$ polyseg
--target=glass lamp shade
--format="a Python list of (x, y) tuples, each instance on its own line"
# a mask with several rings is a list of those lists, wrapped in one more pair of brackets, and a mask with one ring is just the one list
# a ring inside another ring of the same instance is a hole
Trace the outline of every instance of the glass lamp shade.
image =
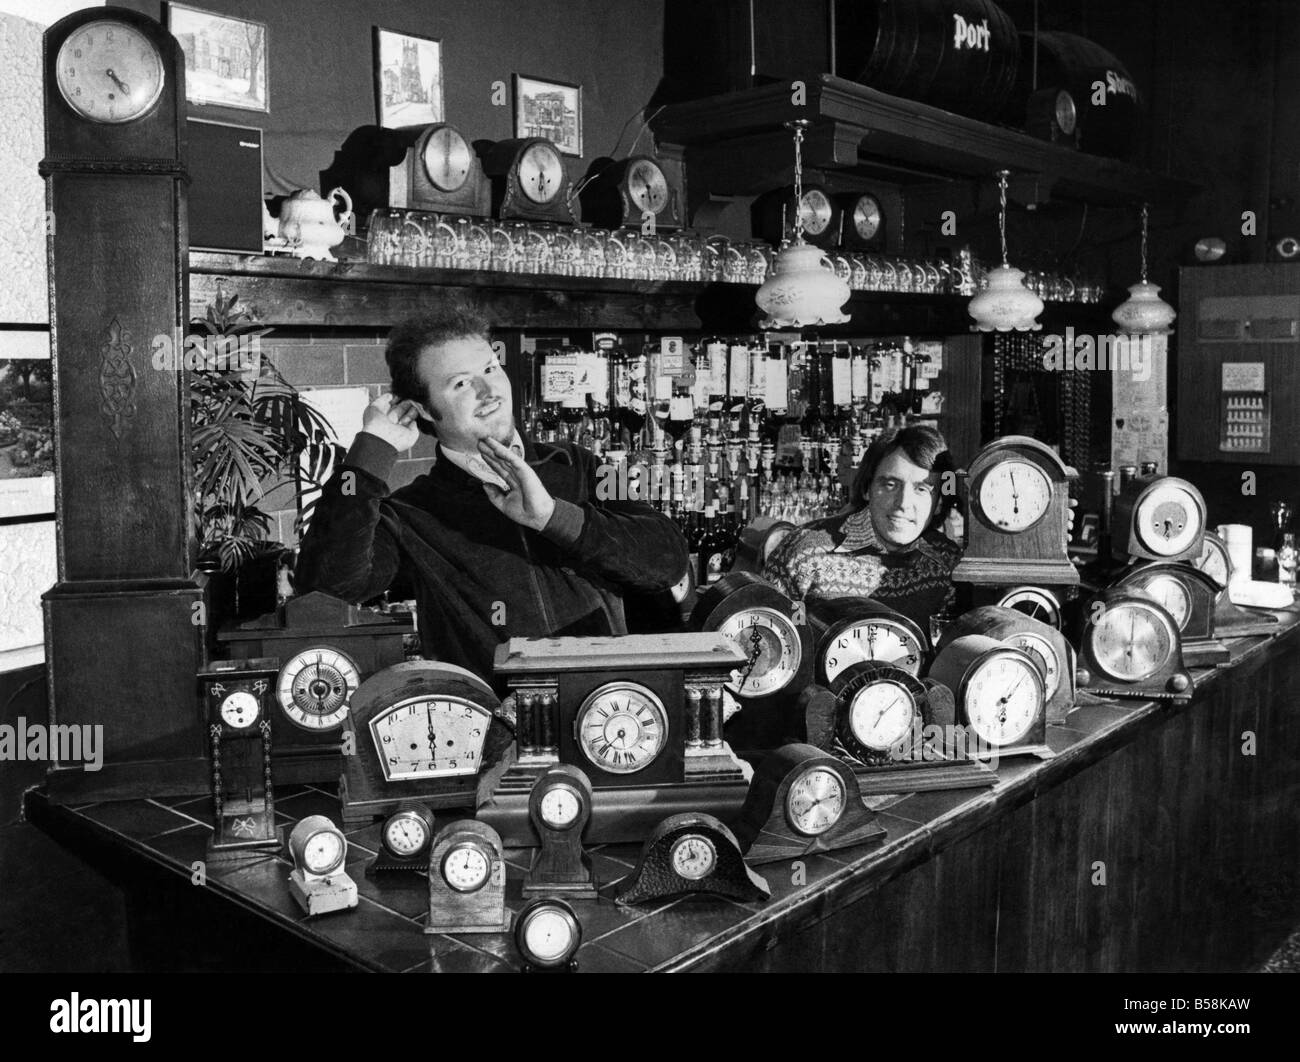
[(974, 320), (973, 330), (986, 331), (1038, 331), (1043, 326), (1035, 319), (1044, 309), (1043, 301), (1021, 283), (1025, 273), (1008, 265), (1002, 265), (990, 271), (987, 277), (987, 287), (974, 296), (968, 306), (968, 311)]
[(1112, 319), (1128, 332), (1148, 334), (1169, 334), (1173, 331), (1170, 326), (1176, 315), (1175, 309), (1159, 297), (1160, 287), (1149, 282), (1143, 281), (1129, 287), (1130, 297), (1113, 311)]
[(850, 317), (841, 310), (850, 297), (850, 290), (846, 281), (837, 276), (822, 250), (804, 243), (800, 238), (780, 252), (769, 276), (756, 295), (757, 306), (768, 315), (759, 325), (764, 329), (836, 324), (849, 321)]

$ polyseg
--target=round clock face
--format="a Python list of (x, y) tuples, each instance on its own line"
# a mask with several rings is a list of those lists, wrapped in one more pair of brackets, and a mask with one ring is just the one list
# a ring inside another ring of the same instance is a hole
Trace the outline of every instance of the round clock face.
[(472, 843), (463, 843), (454, 846), (447, 851), (442, 861), (442, 875), (448, 886), (457, 891), (465, 893), (475, 891), (483, 887), (488, 881), (491, 870), (491, 858), (479, 845)]
[(1147, 491), (1136, 508), (1134, 516), (1137, 534), (1143, 545), (1153, 553), (1166, 557), (1175, 555), (1187, 549), (1200, 531), (1199, 510), (1194, 499), (1183, 486), (1174, 482), (1163, 482)]
[(1031, 661), (1011, 650), (993, 650), (976, 662), (967, 673), (963, 685), (963, 697), (969, 724), (982, 741), (994, 747), (1009, 745), (1021, 739), (1027, 734), (1042, 711), (1044, 692), (1042, 677)]
[(578, 711), (575, 721), (575, 738), (584, 755), (594, 766), (613, 774), (630, 774), (642, 770), (655, 760), (665, 747), (668, 725), (665, 709), (655, 694), (643, 686), (630, 682), (614, 682), (601, 687), (591, 693)]
[(259, 700), (249, 692), (241, 690), (229, 694), (220, 704), (220, 715), (223, 722), (233, 729), (242, 729), (252, 726), (258, 719), (260, 712)]
[(307, 649), (295, 655), (282, 667), (277, 684), (277, 700), (290, 721), (307, 730), (320, 731), (339, 727), (346, 720), (350, 698), (361, 682), (357, 665), (343, 653), (328, 647)]
[(333, 829), (316, 831), (306, 839), (302, 849), (302, 862), (305, 869), (313, 874), (322, 875), (330, 873), (343, 864), (346, 851), (346, 843), (342, 834)]
[(1048, 511), (1052, 495), (1051, 483), (1044, 472), (1035, 464), (1017, 460), (1008, 460), (995, 465), (982, 477), (978, 492), (979, 506), (989, 525), (1011, 533), (1023, 531), (1037, 523)]
[(439, 191), (450, 192), (459, 190), (468, 178), (473, 157), (470, 145), (458, 131), (448, 126), (442, 126), (431, 133), (427, 139), (422, 154), (422, 162), (429, 180)]
[(917, 707), (911, 691), (894, 681), (884, 680), (869, 684), (854, 695), (848, 710), (848, 722), (851, 733), (864, 747), (883, 752), (894, 747), (904, 740), (912, 729)]
[(850, 665), (861, 662), (872, 662), (893, 664), (915, 675), (919, 674), (923, 652), (922, 646), (913, 633), (902, 624), (888, 617), (881, 617), (852, 624), (836, 635), (822, 652), (822, 665), (827, 683), (831, 682)]
[(865, 194), (858, 197), (854, 204), (852, 212), (852, 223), (856, 234), (860, 240), (865, 241), (873, 239), (880, 230), (883, 215), (878, 201), (873, 196)]
[(802, 645), (798, 630), (787, 616), (772, 608), (756, 607), (736, 612), (719, 628), (748, 658), (747, 663), (734, 671), (727, 688), (737, 696), (760, 697), (782, 690), (795, 678), (802, 661)]
[(1064, 661), (1059, 660), (1055, 649), (1049, 641), (1036, 633), (1022, 632), (1014, 635), (1007, 640), (1016, 647), (1024, 651), (1042, 664), (1044, 672), (1045, 697), (1049, 699), (1055, 695), (1060, 685)]
[(1231, 571), (1230, 561), (1226, 546), (1218, 537), (1207, 533), (1204, 538), (1201, 556), (1194, 562), (1194, 566), (1207, 574), (1221, 587), (1227, 587)]
[(658, 165), (649, 159), (638, 159), (630, 164), (626, 176), (627, 187), (636, 215), (641, 216), (647, 213), (657, 215), (664, 210), (668, 203), (669, 191), (666, 177)]
[(161, 56), (153, 42), (135, 27), (117, 21), (103, 20), (89, 23), (76, 31), (60, 47), (57, 60), (57, 83), (63, 98), (78, 113), (94, 121), (117, 124), (131, 121), (149, 112), (160, 97), (165, 81), (165, 74)]
[(580, 928), (570, 912), (554, 904), (542, 904), (526, 913), (518, 935), (520, 947), (529, 961), (538, 966), (556, 966), (567, 962), (576, 950), (580, 940)]
[(434, 697), (424, 696), (402, 700), (370, 719), (370, 734), (386, 780), (393, 782), (474, 774), (480, 769), (482, 749), (491, 719), (490, 711), (480, 705), (456, 696)]
[(1054, 108), (1055, 118), (1058, 126), (1064, 135), (1069, 136), (1073, 135), (1077, 122), (1077, 109), (1072, 95), (1067, 90), (1061, 90), (1056, 96)]
[(563, 164), (558, 150), (550, 143), (534, 143), (527, 147), (519, 158), (517, 169), (519, 185), (524, 195), (531, 201), (538, 204), (548, 204), (556, 200), (561, 193), (563, 184)]
[(705, 836), (697, 834), (686, 834), (673, 843), (670, 853), (670, 862), (673, 869), (681, 878), (690, 881), (697, 881), (708, 875), (715, 867), (717, 860), (717, 852), (712, 840)]
[(811, 236), (817, 237), (825, 234), (831, 223), (833, 212), (831, 201), (825, 192), (818, 188), (804, 190), (799, 207), (799, 212), (805, 232)]
[(842, 780), (838, 774), (824, 767), (812, 767), (801, 773), (788, 788), (786, 799), (786, 818), (792, 829), (806, 836), (817, 836), (831, 829), (841, 818), (846, 808), (846, 791)]
[(1180, 631), (1184, 629), (1190, 616), (1192, 602), (1188, 590), (1181, 580), (1167, 574), (1157, 574), (1149, 577), (1137, 584), (1169, 612)]
[(1151, 605), (1139, 600), (1127, 600), (1109, 606), (1087, 632), (1093, 656), (1099, 668), (1112, 678), (1126, 682), (1138, 682), (1159, 672), (1169, 660), (1177, 643), (1177, 633), (1169, 617)]
[(553, 829), (564, 829), (572, 825), (581, 813), (581, 802), (577, 794), (566, 785), (556, 785), (546, 791), (539, 802), (539, 812), (544, 823)]
[(1035, 587), (1019, 587), (1007, 593), (997, 604), (1001, 607), (1014, 609), (1051, 626), (1059, 630), (1061, 623), (1060, 604), (1051, 592)]
[(407, 812), (399, 812), (388, 819), (383, 830), (383, 842), (391, 853), (400, 857), (408, 857), (416, 854), (425, 848), (431, 838), (425, 821), (417, 815)]

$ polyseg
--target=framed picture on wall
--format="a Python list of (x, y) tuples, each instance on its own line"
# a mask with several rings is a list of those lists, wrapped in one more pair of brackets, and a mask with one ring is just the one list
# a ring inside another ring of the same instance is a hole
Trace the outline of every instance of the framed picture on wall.
[(54, 497), (52, 363), (49, 357), (48, 332), (5, 333), (6, 347), (15, 353), (32, 355), (0, 359), (0, 524), (53, 518), (55, 507)]
[(386, 30), (376, 26), (374, 36), (376, 94), (378, 125), (392, 128), (443, 121), (443, 79), (440, 40)]
[(519, 138), (542, 137), (552, 140), (564, 155), (582, 156), (582, 86), (547, 80), (516, 74), (514, 78), (515, 104), (514, 135)]
[(267, 70), (268, 27), (262, 23), (218, 14), (169, 2), (166, 6), (168, 27), (179, 42), (185, 55), (187, 99), (193, 103), (269, 112)]

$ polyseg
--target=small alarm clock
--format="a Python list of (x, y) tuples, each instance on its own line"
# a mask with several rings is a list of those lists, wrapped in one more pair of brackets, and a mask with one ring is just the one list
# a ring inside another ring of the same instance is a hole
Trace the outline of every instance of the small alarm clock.
[(483, 169), (491, 181), (491, 216), (501, 219), (514, 219), (573, 224), (579, 220), (571, 203), (571, 190), (561, 153), (554, 143), (544, 138), (505, 139), (480, 149)]
[(645, 903), (685, 893), (711, 893), (740, 901), (766, 901), (770, 896), (770, 889), (765, 880), (747, 866), (735, 835), (717, 817), (704, 813), (688, 812), (668, 817), (658, 824), (644, 843), (638, 863), (617, 898), (619, 905)]
[(294, 866), (289, 878), (291, 894), (309, 917), (355, 907), (359, 904), (356, 884), (344, 870), (348, 847), (345, 836), (330, 819), (322, 815), (314, 815), (303, 819), (295, 826), (290, 836), (289, 847)]
[(1206, 518), (1206, 506), (1200, 491), (1188, 481), (1173, 476), (1146, 476), (1133, 479), (1115, 501), (1112, 522), (1112, 553), (1117, 560), (1132, 557), (1140, 560), (1195, 561), (1201, 557)]
[(576, 956), (582, 942), (582, 927), (574, 909), (561, 898), (541, 898), (533, 901), (520, 912), (515, 922), (514, 937), (516, 947), (523, 959), (522, 972), (574, 972), (578, 967)]
[(380, 847), (377, 856), (366, 868), (367, 876), (396, 870), (424, 876), (428, 865), (428, 855), (434, 836), (434, 815), (427, 805), (415, 800), (403, 800), (383, 823), (380, 832)]
[(1187, 666), (1202, 666), (1222, 663), (1230, 659), (1229, 650), (1215, 637), (1215, 602), (1221, 588), (1209, 574), (1185, 562), (1150, 561), (1127, 569), (1114, 584), (1118, 587), (1130, 587), (1143, 590), (1166, 609), (1178, 627), (1182, 642), (1183, 660)]
[(929, 650), (928, 638), (912, 620), (870, 598), (851, 597), (815, 600), (807, 603), (808, 621), (816, 642), (814, 657), (817, 683), (828, 686), (850, 665), (865, 662), (892, 663), (915, 675), (920, 674)]
[(1084, 627), (1080, 644), (1080, 687), (1100, 695), (1157, 700), (1186, 701), (1192, 696), (1191, 677), (1184, 665), (1178, 626), (1168, 611), (1143, 591), (1127, 587), (1116, 587), (1103, 591), (1084, 608)]
[(467, 819), (450, 823), (438, 833), (431, 848), (428, 862), (429, 916), (424, 933), (472, 933), (503, 932), (510, 930), (511, 916), (505, 905), (506, 866), (500, 838), (496, 831), (482, 822)]
[(540, 841), (523, 888), (524, 895), (547, 893), (594, 899), (598, 891), (590, 859), (583, 846), (582, 836), (592, 814), (592, 786), (586, 775), (573, 765), (558, 764), (547, 769), (535, 782), (529, 802), (529, 810), (534, 829)]

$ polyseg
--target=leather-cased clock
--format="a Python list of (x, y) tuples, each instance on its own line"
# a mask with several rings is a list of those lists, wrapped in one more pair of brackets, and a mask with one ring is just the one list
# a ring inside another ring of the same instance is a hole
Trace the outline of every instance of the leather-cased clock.
[(1187, 480), (1170, 476), (1142, 476), (1133, 479), (1115, 500), (1112, 518), (1112, 554), (1117, 559), (1134, 558), (1139, 560), (1194, 561), (1200, 559), (1206, 522), (1206, 506), (1201, 492)]
[(336, 783), (342, 772), (342, 743), (351, 698), (365, 677), (404, 659), (403, 638), (413, 628), (408, 615), (382, 613), (352, 605), (319, 591), (292, 598), (278, 611), (218, 633), (218, 643), (235, 659), (275, 654), (283, 662), (276, 682), (272, 721), (278, 736), (272, 759), (279, 784)]
[(503, 220), (513, 219), (573, 224), (580, 220), (574, 206), (562, 154), (553, 142), (544, 138), (520, 138), (491, 142), (475, 142), (484, 171), (491, 183), (491, 216)]
[(1168, 611), (1179, 628), (1184, 663), (1188, 666), (1204, 666), (1226, 662), (1231, 658), (1227, 647), (1217, 639), (1215, 628), (1215, 604), (1220, 588), (1209, 574), (1185, 562), (1148, 561), (1129, 568), (1116, 580), (1115, 586), (1137, 588), (1149, 594)]
[(829, 687), (839, 675), (852, 664), (865, 662), (892, 663), (917, 676), (923, 671), (930, 648), (928, 637), (911, 619), (870, 598), (851, 597), (831, 599), (817, 599), (807, 603), (807, 615), (816, 643), (815, 656), (816, 682)]
[(667, 817), (656, 825), (644, 842), (637, 866), (628, 877), (616, 901), (620, 905), (646, 903), (685, 893), (709, 893), (740, 901), (766, 901), (771, 895), (767, 882), (746, 864), (737, 837), (719, 818), (703, 812), (686, 812)]
[(579, 195), (584, 223), (607, 229), (627, 228), (644, 231), (653, 224), (652, 232), (677, 230), (683, 226), (683, 197), (680, 188), (670, 180), (668, 173), (656, 158), (637, 154), (618, 161), (607, 158), (595, 159), (589, 171), (590, 177), (583, 186)]
[(598, 894), (590, 857), (583, 848), (583, 834), (590, 819), (592, 808), (592, 787), (584, 772), (570, 764), (558, 764), (546, 770), (537, 780), (529, 799), (529, 813), (541, 846), (534, 852), (529, 872), (523, 887), (524, 895), (555, 894), (592, 899)]
[(1111, 587), (1095, 596), (1083, 609), (1084, 624), (1080, 642), (1080, 687), (1103, 696), (1186, 702), (1192, 695), (1191, 677), (1183, 662), (1180, 635), (1177, 624), (1168, 611), (1144, 591), (1128, 587)]
[(492, 824), (511, 847), (538, 845), (527, 811), (535, 781), (551, 766), (564, 762), (581, 768), (593, 786), (593, 811), (587, 834), (588, 842), (637, 841), (668, 812), (706, 809), (728, 819), (740, 809), (747, 789), (743, 769), (723, 735), (723, 687), (748, 660), (727, 636), (715, 633), (673, 633), (581, 638), (511, 639), (496, 648), (495, 673), (508, 684), (516, 718), (517, 756), (477, 813), (480, 820)]

